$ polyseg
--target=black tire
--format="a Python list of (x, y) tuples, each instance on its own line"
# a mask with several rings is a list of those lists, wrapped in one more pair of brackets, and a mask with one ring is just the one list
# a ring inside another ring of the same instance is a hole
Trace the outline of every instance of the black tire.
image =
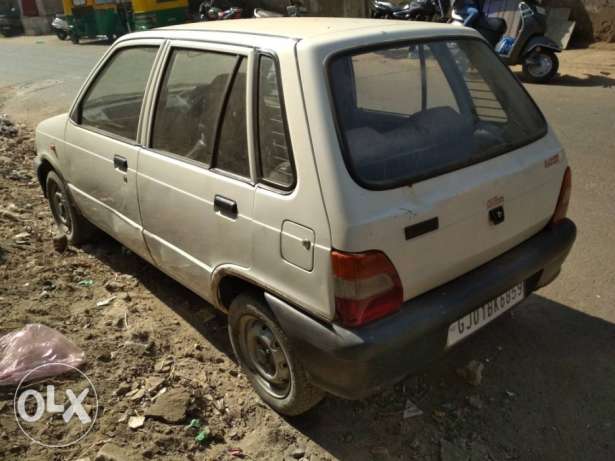
[[(231, 303), (228, 328), (232, 347), (239, 363), (261, 399), (279, 413), (288, 416), (296, 416), (304, 413), (319, 403), (324, 398), (324, 392), (311, 383), (303, 366), (294, 352), (289, 340), (277, 323), (261, 295), (249, 292), (238, 295)], [(267, 371), (273, 363), (274, 372), (267, 375)], [(263, 364), (261, 360), (269, 363)]]
[(80, 39), (79, 35), (75, 33), (71, 33), (70, 35), (70, 39), (73, 44), (79, 44), (80, 40)]
[(68, 34), (66, 31), (62, 30), (55, 30), (56, 34), (59, 40), (64, 41), (68, 38)]
[(50, 171), (47, 176), (45, 184), (47, 197), (54, 220), (57, 227), (58, 231), (66, 235), (68, 242), (73, 245), (79, 245), (94, 240), (99, 234), (99, 230), (82, 216), (72, 203), (68, 190), (62, 179), (53, 171)]
[[(540, 84), (549, 82), (557, 73), (559, 68), (559, 61), (557, 56), (554, 51), (544, 48), (539, 51), (535, 51), (530, 53), (523, 58), (522, 71), (523, 80), (530, 83), (538, 83)], [(548, 72), (541, 73), (537, 74), (535, 68), (533, 61), (538, 58), (548, 65)]]

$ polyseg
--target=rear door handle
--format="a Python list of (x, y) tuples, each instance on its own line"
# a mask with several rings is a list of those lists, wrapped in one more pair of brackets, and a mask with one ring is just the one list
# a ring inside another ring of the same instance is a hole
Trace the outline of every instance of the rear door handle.
[(214, 209), (216, 212), (220, 212), (225, 215), (235, 218), (238, 214), (238, 208), (237, 204), (234, 200), (226, 198), (217, 194), (214, 199)]
[(113, 159), (114, 168), (122, 172), (126, 173), (128, 169), (128, 161), (126, 158), (116, 155), (115, 155)]

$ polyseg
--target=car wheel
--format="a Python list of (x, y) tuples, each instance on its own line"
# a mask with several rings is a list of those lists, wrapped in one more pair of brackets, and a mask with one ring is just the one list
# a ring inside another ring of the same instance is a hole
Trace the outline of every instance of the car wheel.
[(546, 49), (538, 49), (537, 51), (533, 51), (524, 57), (522, 73), (524, 80), (531, 83), (548, 83), (556, 74), (559, 67), (559, 61), (556, 55), (552, 50)]
[(243, 293), (236, 297), (231, 304), (229, 315), (229, 334), (233, 349), (239, 363), (259, 396), (276, 411), (286, 416), (294, 416), (304, 413), (320, 402), (324, 396), (324, 392), (313, 385), (308, 379), (306, 371), (294, 351), (286, 335), (278, 325), (262, 297), (254, 293)]
[(55, 223), (59, 231), (64, 234), (72, 245), (78, 245), (90, 241), (100, 232), (78, 212), (71, 202), (66, 185), (53, 170), (47, 175), (46, 182), (46, 194)]

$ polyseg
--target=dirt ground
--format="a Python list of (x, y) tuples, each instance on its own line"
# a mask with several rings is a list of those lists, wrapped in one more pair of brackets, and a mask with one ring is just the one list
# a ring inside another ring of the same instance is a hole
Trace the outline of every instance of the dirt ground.
[[(584, 179), (576, 191), (572, 212), (581, 224), (578, 247), (558, 282), (526, 300), (518, 309), (473, 337), (425, 371), (370, 399), (352, 402), (330, 397), (300, 418), (284, 419), (260, 402), (235, 363), (226, 332), (225, 318), (214, 313), (202, 300), (109, 238), (88, 246), (56, 252), (52, 245), (53, 221), (32, 169), (34, 146), (29, 126), (21, 125), (17, 137), (0, 137), (0, 336), (30, 323), (41, 323), (57, 329), (85, 351), (87, 361), (83, 369), (98, 391), (100, 410), (93, 431), (77, 445), (63, 449), (48, 449), (30, 442), (18, 429), (13, 412), (13, 387), (0, 388), (0, 460), (159, 460), (294, 460), (427, 460), (460, 461), (615, 459), (615, 325), (612, 321), (613, 282), (612, 260), (600, 259), (600, 253), (610, 255), (613, 235), (613, 210), (608, 179), (614, 170), (612, 159), (593, 159), (591, 172), (578, 157), (572, 157)], [(187, 427), (194, 418), (209, 428), (209, 435), (202, 443), (195, 440), (197, 430)], [(147, 415), (143, 427), (130, 429), (128, 417)], [(458, 372), (472, 362), (481, 366), (483, 374)], [(403, 415), (409, 401), (421, 409), (422, 415)], [(615, 147), (612, 137), (603, 141), (606, 150)], [(577, 272), (589, 275), (590, 281), (573, 274)], [(596, 219), (605, 225), (591, 228)], [(165, 404), (165, 395), (177, 397)], [(74, 379), (68, 374), (57, 381)]]

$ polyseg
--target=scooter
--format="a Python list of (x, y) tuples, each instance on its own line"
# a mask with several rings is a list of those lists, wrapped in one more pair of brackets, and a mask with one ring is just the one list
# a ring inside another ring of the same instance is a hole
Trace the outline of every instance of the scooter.
[(56, 14), (51, 24), (52, 29), (59, 39), (63, 41), (68, 38), (70, 29), (67, 21), (65, 15), (61, 14)]
[[(521, 14), (521, 26), (516, 38), (504, 36), (507, 27), (504, 19), (493, 17), (486, 17), (482, 13), (472, 27), (479, 31), (494, 48), (496, 52), (506, 65), (522, 65), (522, 75), (524, 80), (534, 83), (548, 83), (556, 74), (559, 67), (559, 61), (555, 53), (563, 51), (553, 40), (545, 36), (546, 28), (546, 9), (521, 1), (518, 6)], [(452, 23), (463, 26), (463, 17), (453, 9), (452, 16)]]

